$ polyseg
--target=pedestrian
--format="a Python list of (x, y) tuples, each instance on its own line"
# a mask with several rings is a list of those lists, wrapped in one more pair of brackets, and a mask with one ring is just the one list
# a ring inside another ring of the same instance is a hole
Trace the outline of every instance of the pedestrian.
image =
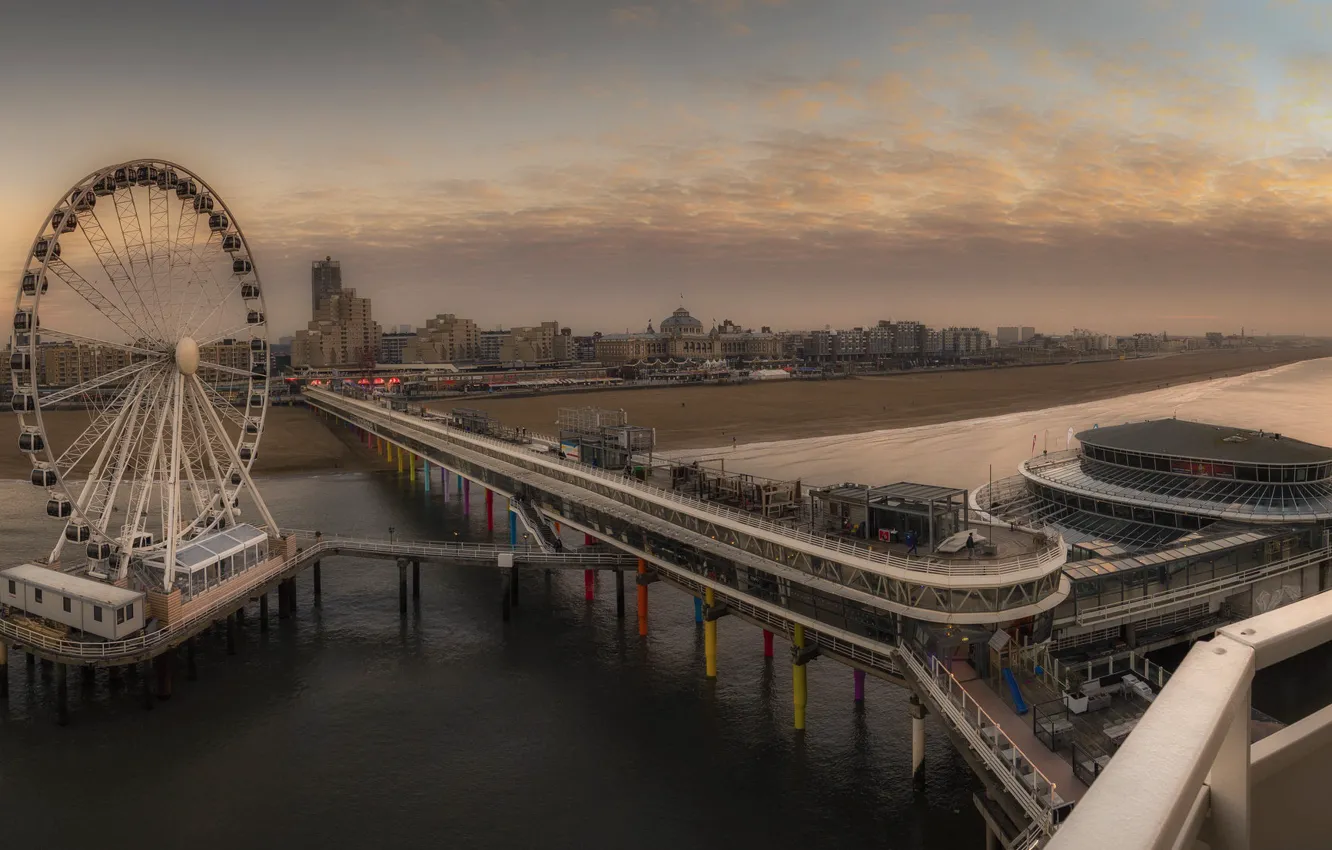
[(974, 558), (975, 542), (974, 537), (974, 533), (969, 532), (968, 537), (965, 544), (968, 551), (969, 558)]
[(906, 534), (907, 554), (914, 555), (918, 554), (916, 532), (912, 529), (908, 529)]

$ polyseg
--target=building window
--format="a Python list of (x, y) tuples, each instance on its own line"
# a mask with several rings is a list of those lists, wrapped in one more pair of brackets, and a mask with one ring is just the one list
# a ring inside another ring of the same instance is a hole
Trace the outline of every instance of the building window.
[(94, 621), (98, 622), (102, 622), (103, 618), (102, 610), (101, 606), (94, 606), (93, 611), (93, 617)]
[(37, 603), (42, 603), (43, 599), (42, 589), (34, 589), (34, 601)]
[(8, 580), (8, 593), (11, 595), (17, 595), (16, 584), (15, 580)]
[(72, 612), (71, 599), (68, 597), (62, 597), (62, 605), (63, 611), (68, 613)]
[(125, 608), (120, 608), (122, 609), (117, 609), (117, 624), (123, 624), (125, 621)]
[(126, 606), (126, 615), (127, 619), (132, 620), (134, 617), (134, 605), (135, 604), (131, 603)]

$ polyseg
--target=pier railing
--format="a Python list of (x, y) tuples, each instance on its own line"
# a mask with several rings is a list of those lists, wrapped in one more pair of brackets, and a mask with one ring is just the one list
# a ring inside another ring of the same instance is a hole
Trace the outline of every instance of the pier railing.
[[(6, 619), (0, 619), (0, 633), (15, 643), (42, 649), (65, 656), (93, 659), (116, 658), (142, 653), (164, 643), (169, 643), (173, 637), (189, 631), (201, 621), (209, 621), (266, 582), (296, 566), (305, 559), (316, 555), (329, 544), (320, 543), (302, 552), (280, 561), (273, 561), (246, 572), (214, 591), (218, 597), (208, 605), (187, 611), (179, 622), (157, 631), (122, 640), (101, 642), (73, 641), (57, 638)], [(236, 587), (227, 587), (234, 583)]]
[(504, 544), (484, 544), (448, 541), (387, 541), (376, 539), (295, 529), (281, 529), (281, 533), (302, 540), (318, 541), (325, 549), (335, 549), (343, 553), (358, 551), (407, 557), (450, 557), (481, 560), (494, 560), (499, 554), (514, 554), (517, 562), (532, 564), (577, 562), (591, 567), (604, 566), (636, 567), (636, 558), (614, 551), (588, 552), (581, 548), (572, 548), (558, 553), (530, 545), (514, 547)]
[(922, 659), (905, 642), (898, 653), (913, 674), (913, 678), (925, 689), (953, 727), (963, 736), (1041, 831), (1048, 834), (1054, 827), (1054, 811), (1059, 801), (1054, 783), (1028, 759), (994, 719), (967, 692), (956, 678), (936, 656), (931, 655), (927, 661)]
[[(0, 618), (0, 633), (14, 643), (42, 649), (64, 656), (92, 659), (120, 658), (145, 652), (188, 632), (200, 623), (210, 621), (271, 580), (306, 561), (324, 554), (357, 552), (424, 557), (451, 557), (498, 561), (499, 554), (515, 553), (517, 561), (535, 565), (543, 563), (576, 564), (583, 567), (618, 567), (627, 569), (636, 566), (636, 559), (626, 555), (610, 553), (583, 553), (577, 549), (562, 553), (550, 553), (529, 547), (516, 550), (507, 546), (468, 543), (394, 542), (321, 534), (313, 543), (294, 555), (281, 561), (273, 561), (245, 572), (211, 592), (208, 605), (185, 610), (181, 620), (166, 628), (117, 641), (76, 641), (53, 637), (47, 632), (30, 628), (11, 620)], [(297, 539), (304, 536), (315, 538), (315, 532), (282, 530)]]
[[(1004, 576), (1032, 571), (1049, 571), (1063, 564), (1065, 557), (1063, 541), (1057, 534), (1035, 553), (1003, 558), (947, 559), (928, 556), (911, 556), (875, 550), (842, 538), (808, 532), (739, 510), (641, 482), (623, 474), (552, 456), (528, 452), (531, 461), (553, 467), (573, 476), (603, 480), (620, 489), (642, 494), (645, 498), (677, 504), (684, 510), (754, 529), (777, 538), (777, 542), (799, 541), (808, 547), (857, 559), (852, 565), (875, 571), (877, 565), (901, 571), (941, 577), (970, 576)], [(511, 456), (519, 447), (514, 443), (453, 428), (445, 421), (393, 414), (370, 403), (319, 391), (314, 392), (369, 408), (390, 426), (459, 444), (472, 443), (495, 448)], [(421, 427), (410, 419), (436, 426), (432, 428)]]

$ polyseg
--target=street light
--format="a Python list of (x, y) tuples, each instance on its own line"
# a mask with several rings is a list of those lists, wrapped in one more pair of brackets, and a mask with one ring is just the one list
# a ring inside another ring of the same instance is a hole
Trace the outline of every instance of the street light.
[(395, 527), (390, 526), (388, 530), (389, 534), (390, 546), (391, 548), (394, 544), (394, 539)]

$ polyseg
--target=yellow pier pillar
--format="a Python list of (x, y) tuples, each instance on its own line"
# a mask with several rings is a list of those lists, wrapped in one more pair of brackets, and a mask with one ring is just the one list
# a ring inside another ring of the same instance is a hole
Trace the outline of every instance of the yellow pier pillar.
[[(705, 618), (704, 628), (705, 634), (706, 675), (710, 678), (716, 678), (717, 674), (717, 620)], [(704, 595), (704, 604), (710, 609), (714, 604), (715, 596), (713, 588), (705, 588)]]
[[(806, 719), (807, 693), (806, 665), (802, 663), (795, 663), (793, 667), (794, 726), (796, 730), (804, 730)], [(805, 644), (804, 626), (795, 624), (793, 631), (793, 643), (798, 648), (803, 648)]]
[(417, 459), (415, 455), (409, 452), (408, 459), (408, 464), (410, 472), (410, 481), (414, 483), (416, 479), (416, 463)]
[(402, 474), (404, 465), (403, 451), (401, 447), (395, 447), (395, 451), (397, 467), (397, 472)]

